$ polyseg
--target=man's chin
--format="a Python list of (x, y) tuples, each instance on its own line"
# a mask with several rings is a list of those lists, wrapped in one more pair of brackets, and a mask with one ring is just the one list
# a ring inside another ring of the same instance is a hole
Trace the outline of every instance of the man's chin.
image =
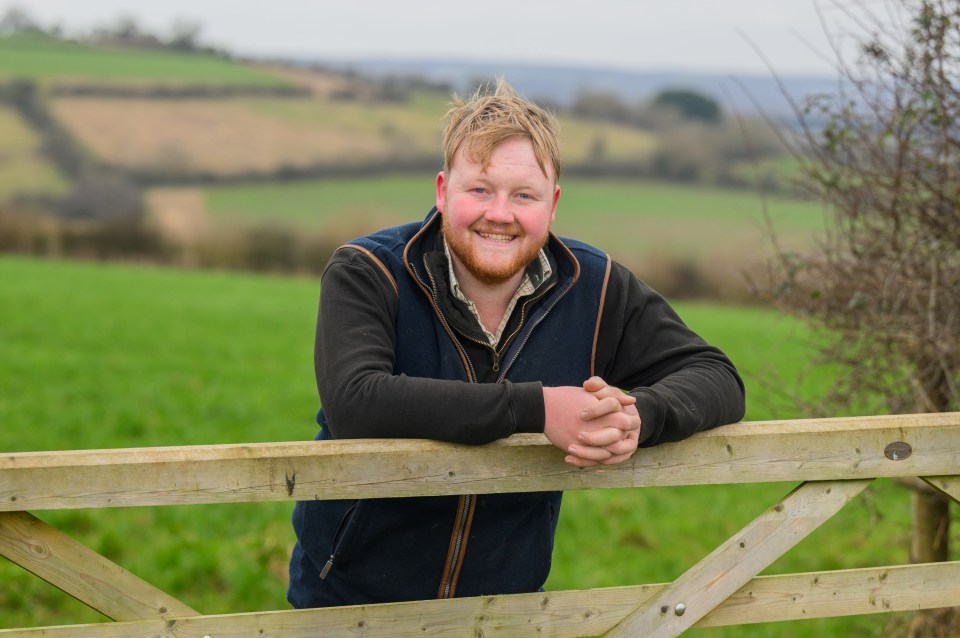
[(486, 260), (478, 259), (472, 259), (462, 260), (466, 269), (473, 278), (486, 285), (497, 285), (505, 283), (516, 277), (526, 266), (529, 261), (522, 258), (518, 258), (499, 265)]
[(515, 271), (507, 273), (483, 271), (479, 272), (471, 271), (471, 274), (476, 280), (485, 285), (494, 286), (503, 284), (509, 281), (516, 276), (519, 271)]

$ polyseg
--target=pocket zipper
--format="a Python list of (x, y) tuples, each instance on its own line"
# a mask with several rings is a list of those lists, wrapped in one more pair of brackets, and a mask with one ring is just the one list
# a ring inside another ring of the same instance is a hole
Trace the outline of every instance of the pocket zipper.
[(335, 535), (330, 557), (324, 565), (319, 574), (320, 581), (325, 579), (334, 565), (334, 560), (340, 545), (342, 542), (355, 517), (355, 511), (360, 502), (358, 501), (351, 506), (344, 515), (341, 520)]

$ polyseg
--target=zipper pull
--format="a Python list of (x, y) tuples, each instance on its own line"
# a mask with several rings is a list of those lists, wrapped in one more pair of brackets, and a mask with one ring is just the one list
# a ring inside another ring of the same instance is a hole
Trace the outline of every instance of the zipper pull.
[(318, 577), (322, 580), (326, 578), (333, 565), (333, 555), (327, 560)]
[(498, 372), (500, 367), (500, 354), (494, 351), (493, 356), (493, 366), (492, 368), (493, 372)]

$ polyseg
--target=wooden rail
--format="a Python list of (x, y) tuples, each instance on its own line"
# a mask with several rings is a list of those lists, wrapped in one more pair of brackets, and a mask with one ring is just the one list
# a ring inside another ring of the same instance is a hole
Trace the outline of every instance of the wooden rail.
[[(960, 413), (741, 423), (703, 433), (682, 442), (639, 451), (629, 463), (609, 468), (577, 469), (563, 463), (561, 454), (540, 435), (522, 435), (477, 448), (419, 440), (334, 441), (7, 454), (0, 456), (0, 554), (119, 622), (104, 624), (0, 630), (0, 638), (47, 636), (189, 636), (219, 638), (226, 636), (393, 636), (610, 636), (675, 636), (694, 627), (960, 606), (960, 561), (765, 577), (756, 575), (836, 513), (877, 477), (920, 477), (953, 500), (960, 501)], [(30, 510), (507, 492), (794, 481), (801, 484), (671, 584), (309, 610), (287, 610), (206, 617), (28, 514)]]

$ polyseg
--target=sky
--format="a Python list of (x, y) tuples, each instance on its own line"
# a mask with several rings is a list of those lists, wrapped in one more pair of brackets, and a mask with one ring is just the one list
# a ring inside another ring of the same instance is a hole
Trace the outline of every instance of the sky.
[(485, 0), (481, 3), (416, 0), (61, 0), (0, 0), (0, 15), (14, 5), (25, 9), (45, 26), (58, 22), (68, 34), (113, 22), (120, 16), (130, 16), (153, 33), (168, 34), (176, 20), (188, 20), (201, 24), (200, 41), (243, 55), (314, 58), (332, 61), (388, 56), (396, 58), (437, 58), (641, 70), (800, 74), (832, 74), (830, 49), (825, 32), (837, 34), (850, 28), (842, 6), (865, 6), (875, 12), (885, 11), (887, 0), (549, 0)]

